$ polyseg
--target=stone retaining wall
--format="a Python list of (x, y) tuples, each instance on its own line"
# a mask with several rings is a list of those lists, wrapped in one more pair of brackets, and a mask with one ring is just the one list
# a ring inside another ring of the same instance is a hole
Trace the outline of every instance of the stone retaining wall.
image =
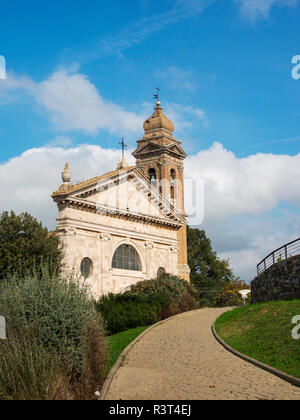
[(266, 302), (274, 300), (287, 299), (300, 298), (300, 255), (299, 255), (277, 263), (264, 272), (253, 280), (251, 285), (252, 301), (255, 302)]

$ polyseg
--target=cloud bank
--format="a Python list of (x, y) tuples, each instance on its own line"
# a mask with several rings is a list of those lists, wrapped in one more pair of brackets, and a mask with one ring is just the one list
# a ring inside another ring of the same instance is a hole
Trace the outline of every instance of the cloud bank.
[(46, 80), (39, 83), (27, 77), (18, 77), (10, 74), (5, 83), (2, 83), (0, 89), (0, 104), (5, 104), (9, 101), (15, 101), (20, 100), (20, 95), (25, 94), (29, 95), (42, 109), (46, 111), (52, 124), (58, 129), (66, 131), (81, 131), (87, 134), (95, 134), (100, 130), (106, 130), (111, 133), (123, 133), (128, 134), (137, 133), (140, 129), (144, 116), (125, 110), (120, 106), (103, 99), (97, 89), (90, 81), (87, 76), (79, 73), (71, 74), (66, 70), (62, 69), (55, 72)]
[[(65, 69), (60, 69), (41, 82), (36, 82), (28, 77), (22, 77), (11, 74), (0, 86), (0, 106), (8, 103), (19, 102), (27, 95), (33, 102), (34, 106), (38, 105), (41, 110), (46, 113), (54, 128), (67, 132), (78, 131), (90, 135), (94, 135), (103, 130), (110, 133), (125, 136), (131, 136), (140, 134), (143, 122), (153, 111), (153, 104), (145, 103), (140, 106), (140, 113), (130, 111), (110, 101), (103, 98), (97, 88), (91, 82), (86, 75), (79, 73), (71, 73)], [(203, 126), (207, 126), (208, 120), (204, 112), (200, 109), (189, 106), (182, 106), (176, 103), (167, 105), (178, 129), (183, 129), (191, 126), (190, 118), (202, 122)]]

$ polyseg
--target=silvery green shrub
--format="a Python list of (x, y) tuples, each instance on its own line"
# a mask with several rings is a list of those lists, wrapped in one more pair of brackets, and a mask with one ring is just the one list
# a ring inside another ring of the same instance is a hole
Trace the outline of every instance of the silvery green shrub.
[[(21, 385), (21, 380), (17, 385), (14, 378), (10, 376), (7, 366), (16, 367), (14, 377), (18, 376), (22, 370), (26, 370), (28, 377), (41, 375), (47, 383), (46, 376), (51, 374), (47, 371), (48, 367), (56, 376), (58, 365), (67, 380), (78, 380), (82, 377), (87, 377), (87, 370), (90, 370), (91, 360), (95, 355), (90, 353), (89, 342), (105, 359), (105, 334), (102, 319), (95, 309), (94, 301), (90, 297), (87, 289), (82, 286), (74, 278), (60, 279), (58, 275), (50, 274), (48, 268), (44, 267), (35, 275), (28, 275), (23, 278), (15, 277), (0, 282), (0, 314), (6, 318), (7, 328), (7, 341), (0, 343), (0, 376), (6, 377), (6, 382), (12, 380), (7, 386), (13, 388)], [(0, 395), (4, 393), (5, 383), (2, 383), (0, 377)], [(99, 361), (99, 375), (101, 375), (101, 361)], [(48, 360), (46, 367), (43, 360)], [(7, 388), (5, 393), (9, 394)], [(8, 352), (12, 353), (8, 357)], [(39, 358), (39, 354), (44, 356)], [(48, 387), (53, 385), (48, 383)]]

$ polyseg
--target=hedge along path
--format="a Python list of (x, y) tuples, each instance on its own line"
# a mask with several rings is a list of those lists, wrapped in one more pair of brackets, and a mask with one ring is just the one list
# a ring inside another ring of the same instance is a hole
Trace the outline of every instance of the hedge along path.
[(109, 400), (221, 400), (273, 399), (300, 400), (300, 389), (266, 371), (239, 358), (228, 351), (216, 340), (212, 333), (211, 327), (219, 316), (231, 308), (220, 308), (216, 309), (206, 308), (200, 310), (186, 313), (170, 319), (145, 332), (142, 338), (136, 342), (127, 354), (114, 376), (104, 399)]

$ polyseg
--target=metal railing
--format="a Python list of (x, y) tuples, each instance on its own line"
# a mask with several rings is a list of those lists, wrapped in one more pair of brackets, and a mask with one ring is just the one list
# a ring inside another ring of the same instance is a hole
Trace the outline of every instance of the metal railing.
[(287, 244), (286, 244), (272, 252), (257, 265), (257, 274), (259, 275), (275, 264), (279, 262), (287, 259), (293, 256), (300, 255), (300, 238), (297, 239)]

